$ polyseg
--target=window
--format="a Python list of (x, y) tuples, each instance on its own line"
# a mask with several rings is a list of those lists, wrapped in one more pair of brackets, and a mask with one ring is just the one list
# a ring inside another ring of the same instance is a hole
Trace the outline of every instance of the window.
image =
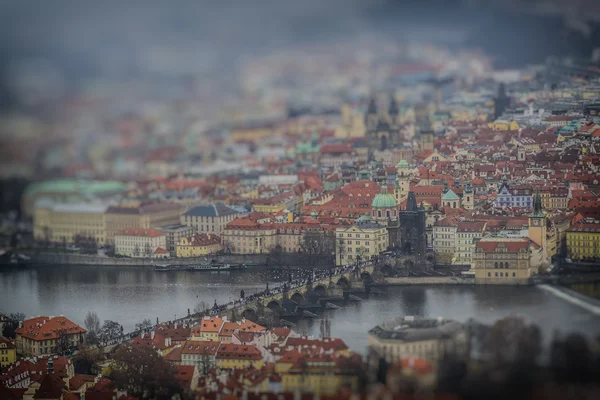
[(488, 272), (488, 277), (491, 277), (491, 272)]
[(516, 277), (516, 273), (514, 271), (512, 274), (512, 277)]
[(498, 277), (498, 273), (496, 271), (495, 276), (496, 277)]

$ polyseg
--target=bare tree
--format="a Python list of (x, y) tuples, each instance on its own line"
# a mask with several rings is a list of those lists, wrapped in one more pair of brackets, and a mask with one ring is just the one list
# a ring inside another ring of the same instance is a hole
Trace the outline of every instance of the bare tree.
[(208, 310), (208, 306), (206, 302), (204, 301), (199, 301), (194, 308), (194, 313), (197, 314), (201, 314), (207, 311)]
[(100, 333), (100, 338), (102, 341), (106, 341), (120, 337), (123, 333), (123, 326), (118, 323), (114, 321), (109, 320), (105, 320)]
[(309, 230), (305, 232), (299, 245), (299, 253), (301, 256), (303, 263), (312, 267), (324, 264), (331, 263), (334, 250), (335, 239), (331, 236), (324, 233), (325, 232)]
[(139, 257), (140, 255), (140, 248), (138, 244), (137, 243), (134, 247), (133, 254), (134, 257)]
[(2, 332), (0, 332), (3, 336), (9, 338), (14, 339), (16, 335), (15, 330), (19, 328), (20, 323), (25, 319), (25, 314), (21, 313), (12, 313), (8, 315), (8, 321), (5, 322), (2, 328)]
[(149, 399), (170, 399), (175, 395), (181, 391), (174, 374), (174, 367), (153, 349), (148, 347), (138, 348), (134, 348), (127, 346), (118, 350), (114, 357), (114, 362), (110, 376), (118, 388), (122, 390), (126, 390), (129, 395), (140, 398)]
[(56, 340), (55, 350), (57, 354), (63, 355), (71, 354), (70, 353), (73, 348), (74, 347), (66, 330), (62, 329), (57, 332), (58, 336)]
[(152, 252), (152, 250), (149, 242), (146, 242), (144, 246), (144, 256), (149, 257), (151, 256)]
[(97, 344), (99, 335), (101, 328), (99, 316), (94, 312), (89, 311), (84, 320), (84, 324), (87, 331), (86, 340), (88, 344)]
[(152, 328), (152, 323), (150, 319), (145, 319), (140, 323), (135, 324), (135, 327), (136, 331), (146, 331)]

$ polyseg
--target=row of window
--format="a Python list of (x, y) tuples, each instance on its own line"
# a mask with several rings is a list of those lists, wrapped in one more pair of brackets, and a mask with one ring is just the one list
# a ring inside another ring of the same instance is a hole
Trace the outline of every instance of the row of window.
[[(509, 272), (499, 272), (501, 273), (495, 272), (494, 275), (494, 277), (510, 277), (509, 274)], [(514, 272), (512, 272), (512, 276), (513, 278), (516, 277), (516, 273)], [(488, 272), (488, 277), (492, 277), (492, 273), (490, 272)]]

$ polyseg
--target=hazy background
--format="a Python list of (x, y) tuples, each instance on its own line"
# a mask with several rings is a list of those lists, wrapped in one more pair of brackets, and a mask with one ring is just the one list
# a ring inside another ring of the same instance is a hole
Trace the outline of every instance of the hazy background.
[[(271, 0), (168, 1), (134, 0), (130, 1), (4, 0), (0, 4), (3, 21), (0, 32), (0, 105), (3, 109), (18, 107), (27, 88), (38, 85), (55, 85), (59, 91), (67, 91), (86, 78), (100, 76), (115, 79), (144, 75), (160, 77), (196, 74), (227, 80), (247, 55), (308, 43), (358, 38), (367, 35), (379, 35), (398, 40), (419, 40), (479, 48), (493, 55), (497, 67), (510, 67), (542, 62), (550, 55), (588, 57), (595, 44), (600, 43), (598, 24), (600, 2), (593, 0), (326, 0), (279, 1)], [(159, 57), (170, 61), (154, 62)]]

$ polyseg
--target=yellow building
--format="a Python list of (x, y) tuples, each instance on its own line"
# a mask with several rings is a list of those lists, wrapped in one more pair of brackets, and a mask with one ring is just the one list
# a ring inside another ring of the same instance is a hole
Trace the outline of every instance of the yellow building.
[(502, 120), (497, 120), (488, 124), (488, 127), (493, 129), (494, 130), (501, 130), (506, 131), (510, 130), (511, 131), (515, 131), (519, 130), (519, 126), (517, 122), (513, 120), (512, 121)]
[(378, 255), (389, 247), (389, 238), (386, 226), (369, 221), (365, 222), (360, 222), (348, 227), (336, 228), (335, 234), (336, 240), (336, 265), (346, 265), (354, 263), (357, 259), (366, 260), (375, 255)]
[(47, 241), (55, 243), (64, 243), (69, 244), (73, 243), (78, 235), (82, 237), (91, 238), (100, 246), (104, 245), (106, 241), (104, 216), (107, 209), (106, 205), (94, 203), (62, 204), (58, 204), (42, 201), (36, 204), (33, 221), (34, 225), (34, 238), (39, 241)]
[(86, 330), (64, 317), (48, 317), (42, 316), (23, 321), (23, 325), (16, 330), (16, 343), (17, 353), (23, 356), (37, 356), (56, 353), (63, 336), (66, 336), (66, 340), (70, 346), (76, 347), (85, 341)]
[(306, 356), (300, 359), (290, 368), (282, 374), (282, 388), (284, 392), (293, 392), (297, 391), (322, 395), (336, 395), (342, 387), (347, 387), (353, 390), (357, 390), (358, 378), (358, 372), (360, 368), (360, 363), (355, 363), (353, 359), (341, 356), (329, 355), (320, 355), (316, 356)]
[(257, 122), (255, 123), (248, 123), (241, 125), (234, 126), (232, 129), (231, 136), (232, 140), (236, 142), (245, 141), (255, 141), (269, 137), (276, 133), (275, 126), (273, 123), (267, 122)]
[(192, 340), (209, 341), (220, 341), (219, 335), (224, 324), (228, 321), (224, 318), (205, 316), (198, 324), (192, 327)]
[(122, 204), (119, 206), (113, 206), (108, 208), (105, 213), (106, 241), (109, 244), (114, 244), (114, 237), (117, 232), (127, 228), (155, 228), (163, 226), (179, 224), (180, 220), (180, 215), (183, 207), (179, 204), (164, 202), (148, 202), (144, 203), (137, 201), (127, 204)]
[(480, 240), (476, 243), (472, 258), (471, 271), (475, 273), (476, 283), (505, 284), (525, 284), (531, 276), (537, 273), (538, 269), (542, 262), (541, 247), (529, 238), (502, 238), (488, 237)]
[(244, 369), (252, 366), (255, 368), (260, 369), (265, 364), (260, 350), (252, 345), (233, 344), (227, 343), (221, 343), (216, 354), (216, 364), (217, 368), (228, 369)]
[(575, 224), (566, 231), (567, 251), (568, 257), (574, 260), (596, 260), (600, 259), (600, 224), (589, 223)]
[(15, 362), (16, 362), (16, 347), (9, 339), (0, 336), (0, 368), (3, 368)]
[(176, 247), (176, 257), (194, 257), (212, 254), (215, 254), (222, 249), (221, 240), (219, 236), (212, 234), (197, 234), (187, 237), (182, 237)]

